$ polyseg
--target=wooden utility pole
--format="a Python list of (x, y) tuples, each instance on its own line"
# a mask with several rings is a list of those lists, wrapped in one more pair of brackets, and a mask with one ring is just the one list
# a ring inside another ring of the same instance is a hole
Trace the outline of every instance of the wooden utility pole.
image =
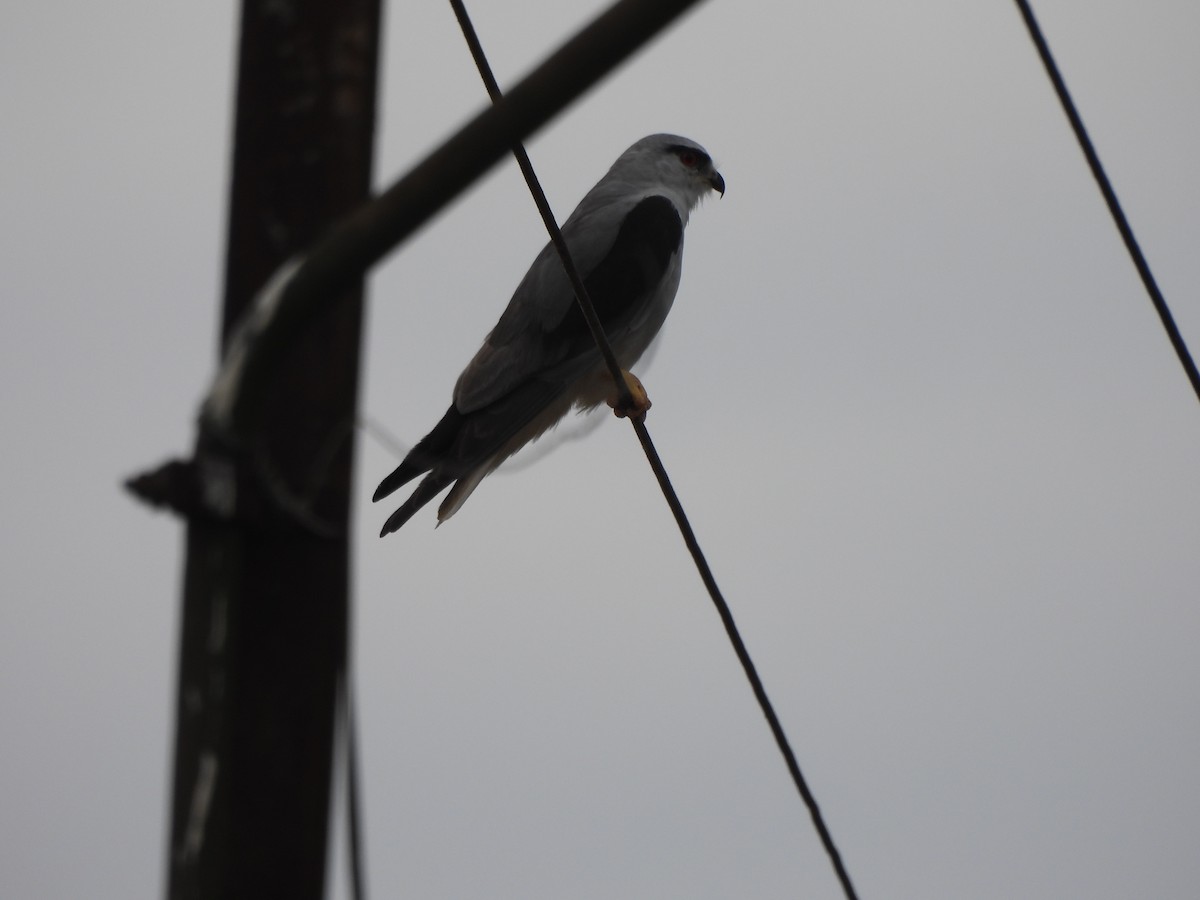
[[(196, 447), (196, 467), (230, 464), (231, 472), (191, 480), (206, 485), (228, 484), (229, 517), (192, 516), (187, 531), (168, 881), (169, 898), (314, 899), (324, 895), (337, 682), (346, 660), (350, 499), (362, 308), (361, 283), (311, 322), (281, 358), (260, 403), (253, 434), (238, 448)], [(381, 0), (243, 0), (222, 337), (222, 346), (257, 291), (281, 264), (313, 243), (333, 222), (366, 199), (370, 190)]]

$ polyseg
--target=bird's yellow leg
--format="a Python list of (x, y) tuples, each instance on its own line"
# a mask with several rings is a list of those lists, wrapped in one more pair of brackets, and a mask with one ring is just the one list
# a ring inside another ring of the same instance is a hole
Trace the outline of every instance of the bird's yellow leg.
[(644, 387), (638, 378), (629, 371), (622, 370), (622, 375), (630, 395), (630, 400), (629, 404), (623, 404), (615, 385), (607, 400), (608, 405), (613, 408), (615, 415), (619, 417), (629, 417), (638, 420), (644, 419), (645, 414), (652, 404)]

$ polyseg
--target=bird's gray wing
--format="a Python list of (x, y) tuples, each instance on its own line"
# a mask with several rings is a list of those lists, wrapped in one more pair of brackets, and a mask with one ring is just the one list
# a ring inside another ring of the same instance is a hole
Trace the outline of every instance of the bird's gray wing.
[[(576, 368), (572, 363), (592, 348), (592, 340), (554, 246), (548, 244), (533, 263), (495, 328), (460, 377), (454, 393), (455, 404), (462, 413), (482, 409), (534, 377), (547, 377), (552, 370), (565, 365), (564, 375)], [(589, 207), (585, 200), (562, 228), (565, 239), (607, 333), (621, 326), (657, 287), (682, 242), (682, 221), (673, 203), (665, 197), (632, 194)]]
[[(442, 486), (486, 463), (549, 406), (560, 400), (574, 382), (597, 364), (598, 354), (591, 334), (563, 273), (564, 295), (556, 307), (543, 297), (535, 297), (524, 306), (517, 303), (521, 288), (489, 339), (461, 377), (454, 401), (439, 424), (416, 445), (399, 467), (380, 484), (373, 499), (378, 501), (426, 470), (434, 469)], [(644, 318), (646, 304), (660, 295), (667, 281), (673, 294), (682, 237), (682, 221), (673, 203), (664, 197), (655, 195), (638, 199), (612, 231), (613, 236), (602, 258), (584, 270), (584, 281), (608, 336), (617, 338)], [(419, 507), (437, 492), (431, 481), (429, 489), (420, 495)], [(553, 280), (545, 269), (538, 271), (537, 277)], [(561, 264), (555, 255), (551, 260), (561, 273)], [(398, 518), (401, 523), (411, 510)]]

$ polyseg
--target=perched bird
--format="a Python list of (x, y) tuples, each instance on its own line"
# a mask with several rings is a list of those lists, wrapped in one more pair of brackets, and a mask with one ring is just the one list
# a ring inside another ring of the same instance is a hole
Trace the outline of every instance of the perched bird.
[[(616, 390), (579, 307), (555, 247), (547, 243), (521, 281), (502, 316), (457, 381), (449, 411), (377, 488), (372, 500), (379, 501), (419, 475), (426, 474), (411, 496), (385, 522), (380, 536), (395, 531), (448, 485), (455, 484), (438, 510), (439, 525), (455, 513), (485, 476), (525, 445), (553, 427), (574, 406), (586, 411), (607, 399), (615, 406)], [(691, 140), (667, 133), (645, 137), (626, 150), (580, 203), (560, 229), (635, 399), (634, 409), (616, 411), (639, 416), (650, 405), (639, 383), (628, 371), (655, 338), (673, 302), (680, 279), (683, 232), (692, 209), (712, 189), (724, 195), (725, 184), (705, 149)]]

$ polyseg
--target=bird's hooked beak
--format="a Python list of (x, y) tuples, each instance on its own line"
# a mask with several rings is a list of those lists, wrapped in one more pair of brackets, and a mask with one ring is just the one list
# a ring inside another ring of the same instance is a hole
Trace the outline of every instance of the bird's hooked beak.
[(714, 171), (712, 176), (709, 180), (711, 187), (723, 197), (726, 189), (725, 181), (722, 175), (718, 172)]

